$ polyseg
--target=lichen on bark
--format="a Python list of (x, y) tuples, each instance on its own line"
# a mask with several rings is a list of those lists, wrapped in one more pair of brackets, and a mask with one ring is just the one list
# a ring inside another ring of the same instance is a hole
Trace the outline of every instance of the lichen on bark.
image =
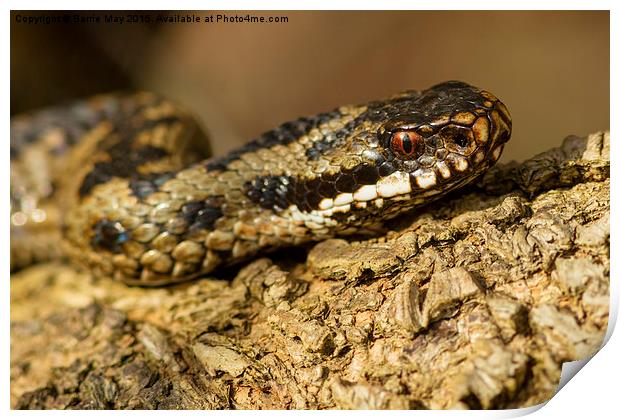
[(15, 408), (395, 408), (514, 408), (538, 404), (551, 398), (557, 387), (563, 362), (588, 357), (600, 347), (607, 327), (609, 304), (609, 132), (565, 139), (561, 146), (519, 163), (495, 166), (472, 186), (389, 223), (386, 234), (372, 239), (331, 239), (295, 253), (281, 252), (249, 263), (227, 278), (209, 278), (157, 290), (131, 287), (76, 271), (61, 263), (33, 266), (11, 278), (11, 405)]

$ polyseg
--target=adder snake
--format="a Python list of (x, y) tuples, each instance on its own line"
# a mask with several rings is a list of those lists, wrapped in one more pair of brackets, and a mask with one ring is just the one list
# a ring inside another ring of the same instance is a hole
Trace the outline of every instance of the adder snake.
[(324, 113), (287, 122), (223, 157), (204, 160), (207, 144), (192, 117), (176, 105), (151, 93), (105, 95), (13, 118), (11, 124), (11, 246), (13, 268), (57, 253), (90, 268), (96, 273), (132, 284), (157, 285), (183, 281), (276, 248), (372, 230), (373, 226), (467, 184), (495, 163), (511, 133), (511, 119), (505, 106), (492, 94), (461, 82), (446, 82), (422, 91), (408, 91), (386, 99), (357, 106), (346, 106)]

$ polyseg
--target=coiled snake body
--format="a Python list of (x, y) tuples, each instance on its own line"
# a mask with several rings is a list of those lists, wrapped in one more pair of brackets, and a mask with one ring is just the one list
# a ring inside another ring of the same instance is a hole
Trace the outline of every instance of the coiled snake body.
[(14, 118), (11, 123), (11, 250), (13, 267), (42, 258), (42, 254), (60, 254), (89, 267), (97, 273), (132, 284), (155, 285), (179, 282), (210, 272), (217, 267), (247, 259), (261, 251), (365, 231), (409, 209), (438, 198), (474, 179), (497, 161), (511, 132), (511, 119), (505, 106), (494, 95), (461, 82), (445, 82), (424, 91), (408, 91), (390, 98), (357, 106), (345, 106), (329, 112), (288, 122), (223, 157), (204, 160), (205, 142), (190, 115), (170, 102), (149, 93), (107, 95)]

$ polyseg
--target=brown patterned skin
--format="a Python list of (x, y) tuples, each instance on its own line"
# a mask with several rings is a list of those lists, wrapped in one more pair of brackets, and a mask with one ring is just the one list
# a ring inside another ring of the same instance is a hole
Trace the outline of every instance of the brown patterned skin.
[(190, 116), (171, 102), (148, 93), (102, 96), (12, 119), (11, 132), (12, 266), (16, 267), (54, 253), (90, 267), (98, 275), (106, 275), (130, 284), (159, 285), (188, 280), (222, 266), (245, 260), (263, 251), (338, 236), (361, 233), (405, 211), (438, 198), (474, 179), (497, 161), (511, 132), (511, 119), (505, 106), (494, 95), (461, 82), (446, 82), (423, 91), (408, 91), (387, 99), (356, 106), (347, 106), (325, 113), (288, 122), (223, 157), (201, 161), (208, 152), (204, 138)]

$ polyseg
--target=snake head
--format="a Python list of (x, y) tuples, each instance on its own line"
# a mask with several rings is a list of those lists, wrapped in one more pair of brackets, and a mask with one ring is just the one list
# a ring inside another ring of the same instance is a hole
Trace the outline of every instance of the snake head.
[(362, 110), (350, 123), (352, 130), (333, 133), (337, 140), (325, 144), (320, 155), (309, 160), (310, 176), (287, 179), (286, 194), (288, 201), (296, 206), (295, 217), (301, 220), (309, 219), (311, 224), (332, 226), (330, 234), (342, 235), (356, 232), (370, 222), (392, 218), (405, 211), (439, 198), (453, 190), (470, 182), (498, 160), (511, 133), (511, 119), (505, 106), (492, 94), (461, 82), (446, 82), (424, 91), (409, 91), (385, 100), (368, 103), (367, 106), (351, 108)]
[(386, 160), (385, 177), (378, 182), (385, 184), (388, 194), (400, 195), (406, 193), (413, 197), (420, 195), (427, 199), (435, 194), (439, 196), (470, 181), (494, 164), (500, 157), (505, 143), (509, 140), (511, 133), (511, 118), (505, 105), (490, 93), (461, 82), (444, 82), (422, 92), (411, 92), (399, 95), (391, 100), (389, 106), (393, 116), (379, 128), (378, 135)]

